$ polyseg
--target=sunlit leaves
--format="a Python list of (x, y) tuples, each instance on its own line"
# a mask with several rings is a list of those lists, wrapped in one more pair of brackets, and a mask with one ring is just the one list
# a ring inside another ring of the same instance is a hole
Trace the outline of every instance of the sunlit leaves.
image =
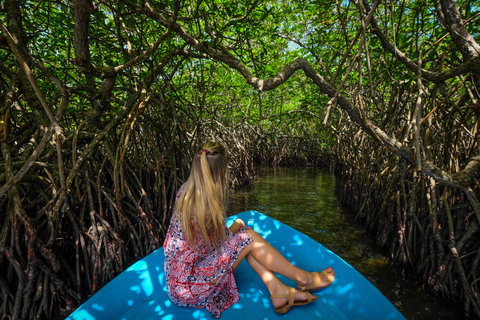
[[(355, 90), (367, 91), (370, 86), (380, 93), (388, 95), (390, 86), (396, 81), (410, 82), (416, 77), (416, 73), (409, 72), (396, 56), (386, 52), (369, 26), (365, 31), (366, 43), (371, 64), (372, 80), (367, 77), (367, 50), (356, 37), (361, 31), (361, 17), (367, 14), (363, 6), (350, 1), (213, 0), (209, 1), (186, 0), (181, 2), (177, 24), (202, 44), (228, 53), (243, 63), (253, 75), (259, 78), (275, 77), (289, 62), (300, 56), (310, 62), (323, 77), (336, 86), (346, 77), (341, 93), (349, 97), (356, 95)], [(269, 118), (284, 112), (309, 110), (319, 117), (313, 120), (320, 124), (328, 99), (318, 94), (315, 87), (301, 75), (296, 75), (287, 84), (288, 88), (280, 88), (271, 93), (259, 93), (244, 83), (244, 79), (225, 65), (209, 57), (200, 59), (201, 52), (187, 44), (173, 31), (147, 58), (123, 71), (117, 78), (113, 96), (119, 102), (112, 108), (119, 108), (123, 100), (127, 99), (132, 88), (139, 88), (150, 76), (156, 79), (155, 85), (166, 89), (175, 100), (176, 106), (183, 110), (194, 109), (189, 116), (216, 117), (227, 117), (233, 120), (262, 121), (265, 128), (269, 127)], [(49, 70), (69, 86), (76, 88), (80, 94), (72, 96), (72, 106), (68, 109), (89, 111), (96, 103), (86, 92), (86, 77), (73, 63), (74, 14), (72, 1), (26, 1), (22, 3), (24, 26), (29, 37), (29, 52)], [(167, 29), (146, 13), (145, 1), (138, 0), (106, 1), (95, 2), (96, 10), (90, 15), (89, 44), (91, 62), (99, 68), (112, 68), (125, 64), (152, 48)], [(438, 67), (437, 60), (444, 55), (448, 55), (440, 71), (448, 70), (462, 61), (435, 12), (435, 2), (403, 1), (381, 2), (374, 15), (381, 29), (395, 47), (414, 61), (418, 60), (419, 50), (423, 45), (423, 62), (427, 69)], [(478, 36), (478, 5), (469, 0), (457, 2), (465, 20), (472, 19), (467, 25), (469, 31)], [(174, 9), (174, 0), (149, 2), (156, 12), (168, 21)], [(51, 96), (57, 89), (48, 78), (39, 72), (38, 80), (47, 96)], [(7, 51), (0, 51), (0, 56), (6, 65), (13, 66), (13, 58)], [(102, 75), (96, 74), (92, 82), (97, 91), (101, 91)], [(340, 117), (341, 113), (335, 108), (329, 119), (333, 124)], [(350, 64), (354, 65), (349, 75), (345, 76)]]

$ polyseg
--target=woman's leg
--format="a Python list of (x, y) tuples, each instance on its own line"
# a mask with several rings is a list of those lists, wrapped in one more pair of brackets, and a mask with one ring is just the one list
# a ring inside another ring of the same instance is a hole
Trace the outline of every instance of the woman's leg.
[[(243, 249), (236, 261), (232, 267), (234, 271), (245, 257), (246, 258), (250, 253), (254, 259), (267, 270), (275, 272), (295, 281), (299, 287), (312, 287), (317, 286), (321, 287), (329, 285), (333, 279), (323, 278), (317, 279), (318, 274), (308, 272), (295, 266), (291, 263), (262, 237), (252, 229), (245, 231), (249, 233), (253, 241)], [(331, 269), (326, 272), (330, 272), (333, 278), (333, 269)]]
[[(282, 283), (274, 273), (270, 270), (266, 268), (255, 259), (252, 254), (247, 254), (246, 259), (250, 266), (254, 269), (266, 286), (272, 296), (277, 295), (287, 295), (289, 292), (289, 287)], [(273, 298), (272, 301), (274, 308), (279, 308), (283, 306), (288, 303), (288, 298)], [(296, 290), (295, 295), (295, 301), (306, 301), (308, 298), (306, 293)], [(315, 301), (316, 297), (312, 296)]]

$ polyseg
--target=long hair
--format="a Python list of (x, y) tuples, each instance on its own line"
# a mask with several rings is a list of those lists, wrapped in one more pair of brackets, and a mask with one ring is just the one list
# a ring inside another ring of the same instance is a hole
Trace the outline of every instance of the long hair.
[(200, 149), (195, 152), (189, 177), (185, 184), (184, 189), (176, 204), (176, 211), (179, 216), (187, 243), (193, 248), (195, 248), (195, 241), (198, 236), (202, 237), (207, 249), (218, 248), (221, 241), (226, 240), (226, 216), (225, 207), (227, 199), (228, 185), (227, 187), (228, 168), (225, 148), (220, 143), (214, 142), (207, 142)]

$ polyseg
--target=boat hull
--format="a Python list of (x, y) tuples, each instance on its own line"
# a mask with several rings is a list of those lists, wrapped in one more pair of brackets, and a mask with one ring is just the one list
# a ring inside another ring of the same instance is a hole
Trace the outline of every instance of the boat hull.
[[(287, 314), (280, 316), (275, 313), (270, 300), (270, 295), (266, 287), (247, 262), (243, 261), (234, 273), (240, 297), (239, 302), (223, 312), (220, 318), (227, 319), (277, 319), (281, 317), (290, 317), (296, 319), (374, 319), (406, 319), (383, 294), (355, 269), (331, 251), (307, 236), (284, 224), (255, 211), (247, 211), (227, 218), (230, 225), (238, 217), (261, 235), (295, 265), (309, 271), (319, 271), (331, 265), (335, 270), (336, 276), (334, 283), (330, 287), (315, 292), (319, 299), (313, 303), (305, 306), (295, 306)], [(164, 268), (164, 252), (162, 247), (137, 262), (106, 285), (83, 304), (66, 319), (73, 320), (126, 319), (165, 319), (213, 319), (207, 310), (175, 306), (169, 299), (166, 290)], [(295, 286), (294, 282), (289, 279), (279, 276), (286, 285)]]

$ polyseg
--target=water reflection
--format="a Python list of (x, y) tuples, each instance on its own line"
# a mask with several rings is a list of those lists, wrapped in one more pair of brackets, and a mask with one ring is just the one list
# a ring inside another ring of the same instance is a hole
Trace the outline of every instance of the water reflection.
[(397, 274), (390, 264), (388, 260), (374, 244), (370, 238), (354, 220), (354, 216), (343, 211), (335, 195), (335, 176), (322, 169), (314, 168), (276, 168), (258, 167), (257, 171), (258, 175), (253, 187), (249, 190), (237, 191), (231, 195), (228, 212), (235, 213), (250, 210), (259, 211), (300, 231), (327, 247), (353, 266), (369, 280), (409, 319), (460, 319), (464, 318), (462, 310), (448, 301), (436, 299), (424, 293), (421, 288), (402, 274)]
[(363, 274), (371, 274), (369, 259), (374, 259), (377, 265), (379, 260), (387, 263), (386, 258), (373, 251), (373, 246), (365, 232), (356, 225), (350, 216), (345, 215), (335, 195), (335, 176), (317, 168), (272, 168), (258, 167), (259, 174), (251, 190), (239, 191), (231, 195), (229, 212), (240, 212), (248, 210), (255, 210), (263, 213), (296, 229), (309, 236), (333, 251), (347, 261)]

